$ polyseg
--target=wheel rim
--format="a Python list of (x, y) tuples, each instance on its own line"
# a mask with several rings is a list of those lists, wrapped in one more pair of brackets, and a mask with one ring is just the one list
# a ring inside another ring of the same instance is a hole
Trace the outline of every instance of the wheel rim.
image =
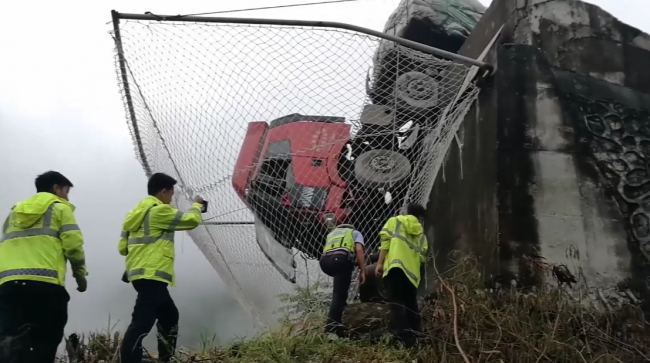
[(434, 87), (431, 83), (424, 80), (420, 78), (421, 79), (413, 79), (409, 80), (405, 87), (405, 93), (410, 97), (417, 100), (425, 100), (429, 99), (433, 96), (434, 92)]
[(382, 173), (386, 173), (392, 171), (395, 167), (395, 161), (391, 158), (387, 156), (383, 155), (379, 155), (372, 158), (370, 162), (370, 166), (374, 171)]
[(432, 77), (420, 72), (410, 72), (402, 75), (396, 80), (396, 89), (398, 97), (410, 105), (416, 107), (420, 107), (427, 108), (436, 105), (438, 100), (438, 84)]

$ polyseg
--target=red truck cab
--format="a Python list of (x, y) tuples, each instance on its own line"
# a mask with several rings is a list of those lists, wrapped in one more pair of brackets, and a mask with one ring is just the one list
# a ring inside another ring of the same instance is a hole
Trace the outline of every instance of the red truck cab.
[(350, 127), (342, 117), (312, 116), (293, 114), (268, 122), (253, 122), (249, 123), (234, 169), (232, 181), (233, 187), (237, 194), (266, 226), (273, 231), (277, 240), (285, 246), (293, 245), (297, 241), (307, 243), (312, 241), (298, 241), (305, 238), (324, 238), (324, 234), (320, 235), (311, 235), (316, 232), (321, 233), (325, 226), (343, 223), (350, 211), (343, 207), (343, 200), (347, 185), (346, 181), (341, 178), (338, 168), (341, 152), (350, 138)]

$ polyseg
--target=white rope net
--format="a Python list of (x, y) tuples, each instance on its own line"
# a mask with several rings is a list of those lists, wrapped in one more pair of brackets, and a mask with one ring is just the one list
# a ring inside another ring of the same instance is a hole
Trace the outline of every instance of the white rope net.
[[(164, 172), (179, 180), (176, 204), (180, 209), (189, 208), (190, 196), (199, 194), (209, 201), (209, 210), (204, 216), (205, 225), (188, 233), (243, 306), (262, 324), (273, 325), (280, 304), (276, 296), (324, 278), (317, 263), (329, 227), (339, 224), (351, 224), (365, 235), (367, 254), (376, 251), (379, 228), (408, 201), (425, 203), (455, 131), (477, 94), (469, 68), (368, 35), (339, 29), (158, 21), (120, 21), (121, 42), (116, 39), (115, 63), (128, 123), (134, 141), (136, 154), (146, 172)], [(120, 68), (119, 48), (124, 54), (126, 81)]]

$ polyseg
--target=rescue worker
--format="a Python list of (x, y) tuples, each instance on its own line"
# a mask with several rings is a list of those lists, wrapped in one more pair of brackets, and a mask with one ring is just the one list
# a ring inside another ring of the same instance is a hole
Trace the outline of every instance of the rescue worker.
[(58, 346), (64, 335), (64, 329), (68, 319), (67, 308), (70, 297), (65, 288), (66, 260), (70, 261), (73, 276), (77, 282), (77, 291), (84, 292), (87, 288), (85, 260), (82, 234), (73, 216), (74, 206), (68, 202), (68, 195), (73, 184), (63, 175), (55, 171), (49, 171), (35, 178), (36, 194), (16, 204), (4, 221), (0, 241), (0, 362), (11, 362), (50, 363), (54, 362)]
[(338, 337), (343, 337), (343, 328), (341, 324), (342, 316), (345, 307), (347, 303), (348, 293), (352, 278), (352, 274), (355, 264), (359, 267), (359, 278), (360, 284), (364, 283), (366, 278), (364, 255), (364, 240), (363, 235), (352, 226), (344, 224), (338, 226), (327, 235), (327, 240), (320, 261), (320, 266), (323, 272), (333, 278), (333, 290), (332, 299), (325, 328), (325, 334), (334, 334)]
[(377, 276), (382, 276), (385, 284), (390, 302), (390, 329), (395, 341), (403, 343), (407, 346), (412, 346), (415, 342), (415, 333), (421, 332), (421, 321), (417, 301), (417, 294), (420, 281), (420, 265), (424, 263), (428, 245), (421, 222), (425, 215), (425, 208), (417, 204), (410, 204), (407, 208), (407, 214), (389, 218), (380, 232), (380, 255), (375, 272)]
[(124, 335), (120, 354), (122, 363), (139, 363), (142, 359), (142, 341), (157, 321), (157, 336), (159, 361), (169, 363), (175, 352), (178, 328), (179, 312), (168, 290), (168, 285), (175, 286), (174, 265), (174, 231), (195, 229), (201, 222), (202, 198), (196, 197), (188, 212), (182, 213), (170, 205), (177, 180), (161, 172), (152, 175), (148, 182), (148, 196), (138, 203), (125, 217), (117, 249), (121, 255), (126, 256), (126, 276), (137, 292), (137, 297), (132, 315), (132, 320)]

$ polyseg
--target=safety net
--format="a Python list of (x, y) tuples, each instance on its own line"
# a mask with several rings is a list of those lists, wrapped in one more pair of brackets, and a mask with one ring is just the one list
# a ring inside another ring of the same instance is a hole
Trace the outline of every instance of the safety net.
[(146, 173), (165, 172), (179, 181), (175, 204), (181, 209), (188, 208), (192, 196), (199, 195), (210, 202), (203, 225), (188, 233), (245, 309), (261, 324), (270, 325), (277, 321), (278, 294), (292, 292), (295, 286), (305, 286), (326, 278), (317, 263), (329, 229), (340, 224), (352, 225), (364, 235), (368, 256), (377, 250), (379, 228), (409, 202), (426, 203), (432, 185), (460, 123), (478, 93), (472, 80), (478, 68), (464, 65), (364, 33), (336, 28), (181, 21), (161, 18), (157, 20), (121, 20), (112, 35), (116, 42), (115, 63), (128, 126), (133, 138), (135, 152)]

